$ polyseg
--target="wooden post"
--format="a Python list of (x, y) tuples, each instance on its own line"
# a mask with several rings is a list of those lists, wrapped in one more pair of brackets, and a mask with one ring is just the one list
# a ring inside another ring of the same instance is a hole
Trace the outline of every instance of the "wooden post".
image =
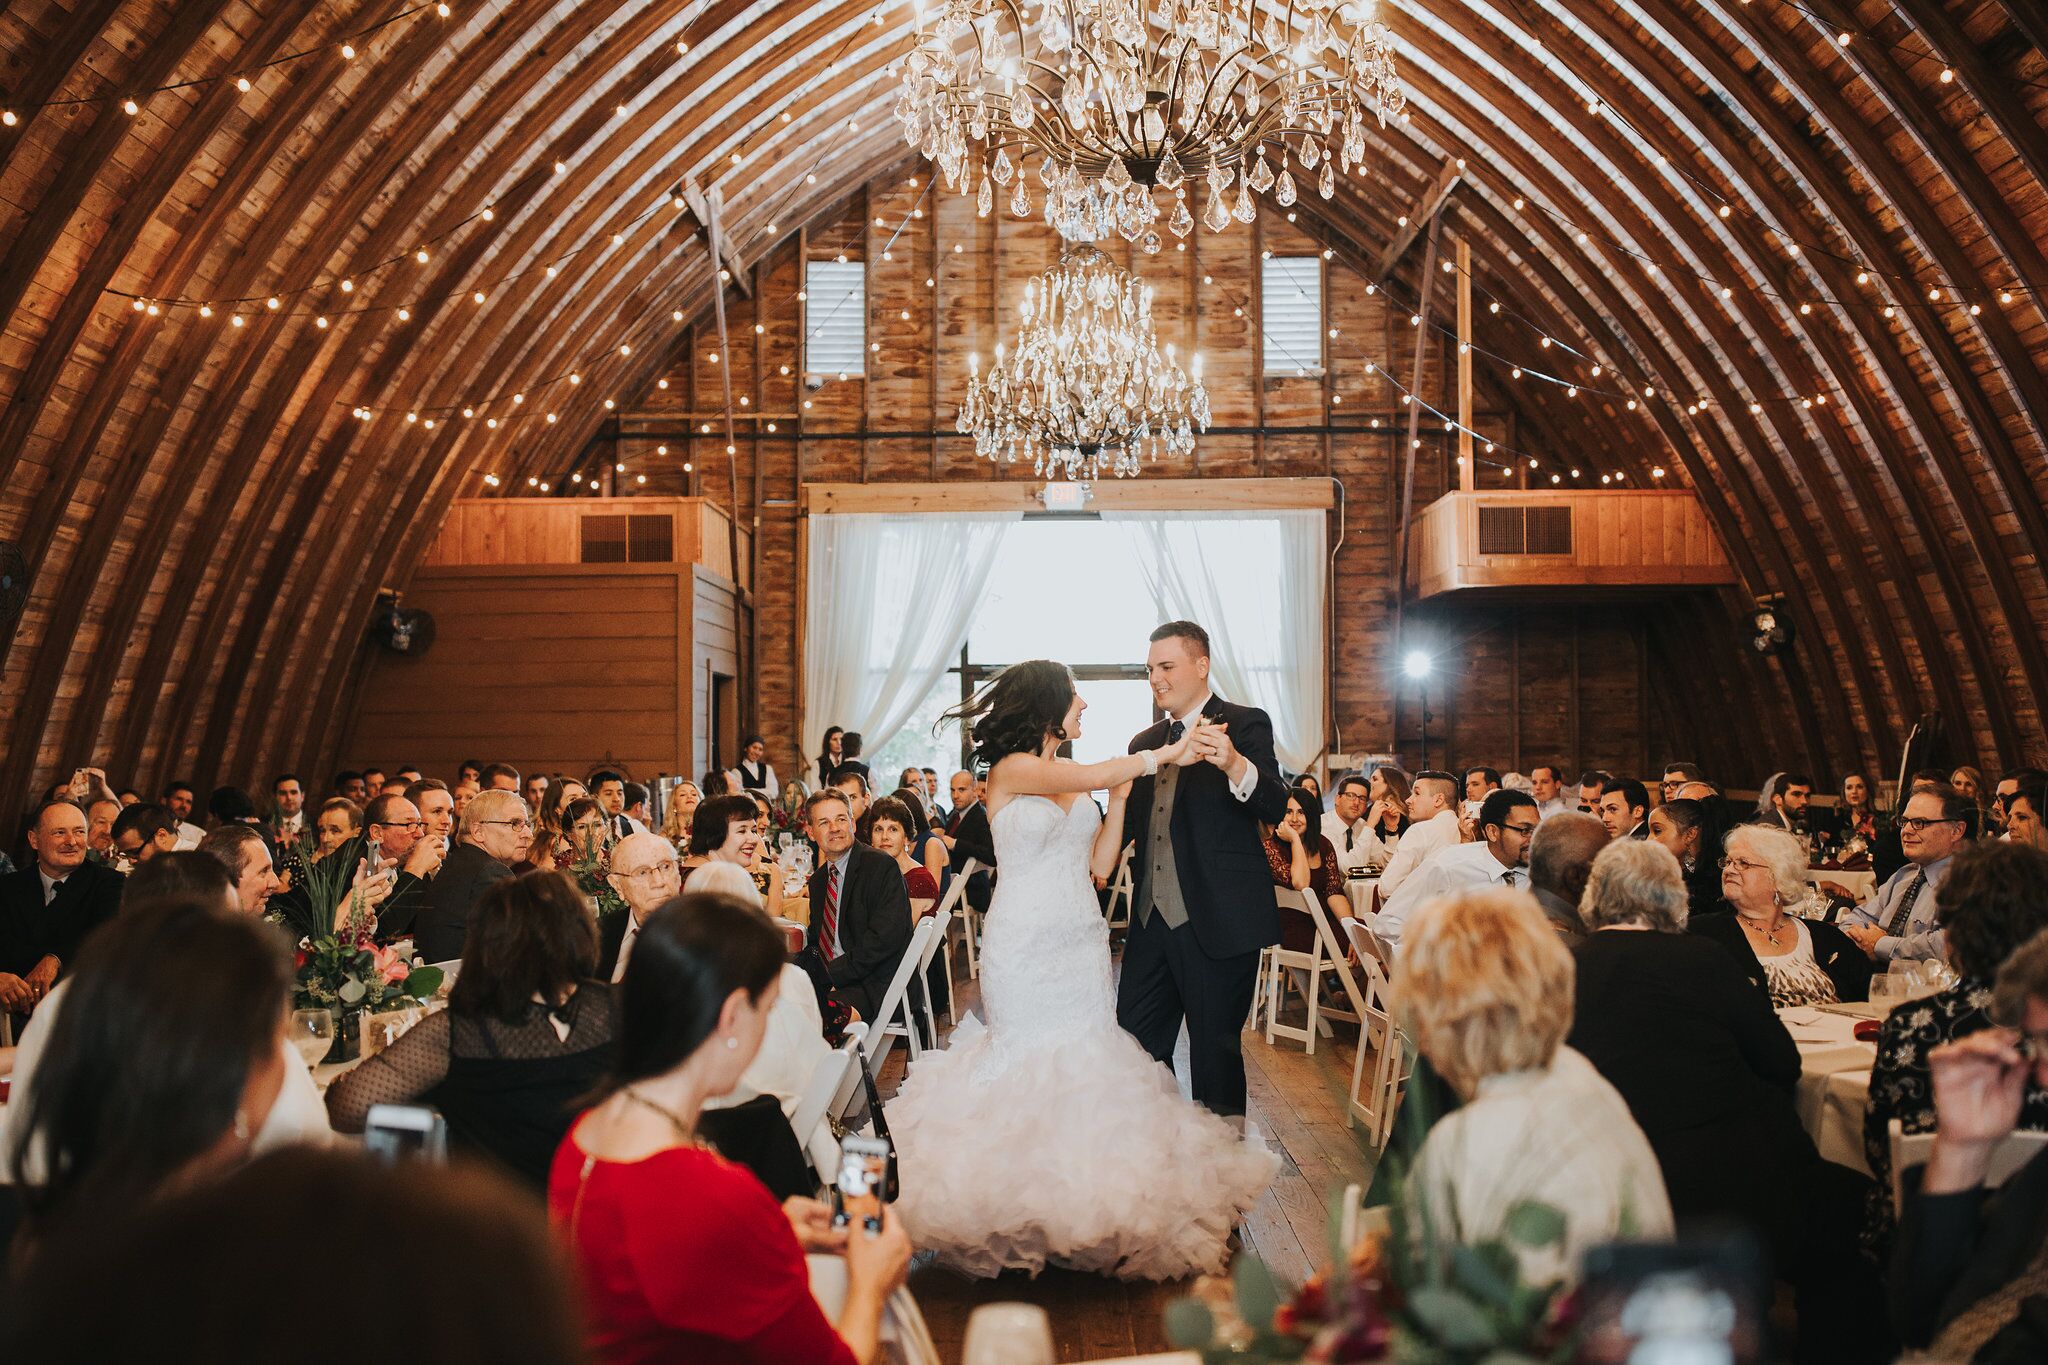
[(1457, 448), (1459, 459), (1461, 491), (1472, 492), (1477, 486), (1474, 436), (1471, 427), (1473, 419), (1472, 295), (1470, 243), (1461, 235), (1455, 243), (1455, 265), (1457, 273), (1457, 421), (1459, 426)]

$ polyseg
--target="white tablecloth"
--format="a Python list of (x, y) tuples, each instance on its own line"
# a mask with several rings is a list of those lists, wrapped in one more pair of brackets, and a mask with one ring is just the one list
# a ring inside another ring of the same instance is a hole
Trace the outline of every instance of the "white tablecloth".
[(1817, 888), (1824, 881), (1835, 883), (1851, 891), (1859, 904), (1867, 900), (1876, 887), (1876, 878), (1873, 871), (1830, 870), (1810, 868), (1806, 876), (1807, 883)]
[(1852, 1032), (1858, 1017), (1875, 1017), (1875, 1012), (1864, 1006), (1832, 1007), (1859, 1010), (1857, 1017), (1810, 1007), (1799, 1007), (1778, 1011), (1799, 1049), (1803, 1066), (1794, 1101), (1801, 1120), (1824, 1159), (1870, 1175), (1863, 1153), (1863, 1124), (1868, 1105), (1870, 1070), (1876, 1054), (1875, 1044), (1857, 1041)]

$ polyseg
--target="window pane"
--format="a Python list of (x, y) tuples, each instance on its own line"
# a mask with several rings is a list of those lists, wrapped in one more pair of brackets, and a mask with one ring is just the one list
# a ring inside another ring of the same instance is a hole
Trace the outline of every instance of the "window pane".
[(1052, 658), (1072, 665), (1142, 663), (1149, 647), (1148, 635), (1160, 623), (1139, 571), (1129, 534), (1112, 522), (1027, 521), (1013, 530), (1000, 553), (990, 586), (969, 633), (969, 653), (977, 665), (1002, 665), (1035, 658)]

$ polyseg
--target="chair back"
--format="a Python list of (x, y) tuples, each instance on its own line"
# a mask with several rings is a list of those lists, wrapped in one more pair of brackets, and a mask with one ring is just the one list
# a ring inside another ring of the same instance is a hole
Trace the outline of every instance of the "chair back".
[[(1930, 1158), (1936, 1138), (1934, 1133), (1904, 1133), (1900, 1119), (1895, 1117), (1889, 1121), (1888, 1130), (1891, 1161), (1891, 1193), (1895, 1217), (1903, 1214), (1904, 1172), (1909, 1167), (1924, 1167)], [(2018, 1130), (2007, 1135), (1992, 1151), (1984, 1182), (1984, 1189), (1997, 1189), (2048, 1146), (2048, 1132)]]
[(916, 921), (911, 938), (877, 1008), (876, 1018), (871, 1021), (866, 1047), (870, 1070), (879, 1074), (892, 1042), (890, 1029), (899, 1014), (905, 1010), (905, 999), (909, 979), (928, 959), (928, 950), (939, 922), (937, 915)]
[(833, 1148), (827, 1116), (847, 1076), (856, 1066), (855, 1054), (862, 1044), (850, 1031), (839, 1046), (820, 1059), (799, 1095), (796, 1106), (790, 1115), (790, 1126), (824, 1179), (829, 1180), (836, 1169), (836, 1155), (827, 1155), (823, 1166), (819, 1164), (820, 1152), (817, 1138), (822, 1131), (826, 1148)]
[(1338, 937), (1326, 912), (1315, 892), (1309, 889), (1299, 890), (1275, 886), (1276, 903), (1280, 908), (1304, 911), (1309, 914), (1315, 927), (1317, 941), (1324, 964), (1336, 971), (1345, 994), (1350, 1001), (1352, 1014), (1331, 1011), (1341, 1018), (1363, 1020), (1365, 1002), (1349, 963), (1343, 943)]

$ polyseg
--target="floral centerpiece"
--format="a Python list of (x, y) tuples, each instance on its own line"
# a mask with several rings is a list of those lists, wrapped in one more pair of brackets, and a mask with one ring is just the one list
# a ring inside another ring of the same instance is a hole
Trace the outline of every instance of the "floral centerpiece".
[(609, 881), (612, 840), (594, 832), (581, 838), (572, 835), (567, 838), (570, 854), (565, 866), (581, 891), (593, 901), (600, 924), (609, 916), (626, 912), (628, 907)]
[(328, 1060), (346, 1060), (356, 1054), (364, 1013), (427, 1003), (440, 988), (445, 976), (440, 968), (414, 964), (408, 951), (375, 942), (376, 921), (361, 892), (353, 887), (347, 861), (335, 855), (307, 868), (301, 894), (285, 900), (270, 916), (297, 934), (293, 995), (294, 1009), (327, 1009), (336, 1016), (335, 1046)]

